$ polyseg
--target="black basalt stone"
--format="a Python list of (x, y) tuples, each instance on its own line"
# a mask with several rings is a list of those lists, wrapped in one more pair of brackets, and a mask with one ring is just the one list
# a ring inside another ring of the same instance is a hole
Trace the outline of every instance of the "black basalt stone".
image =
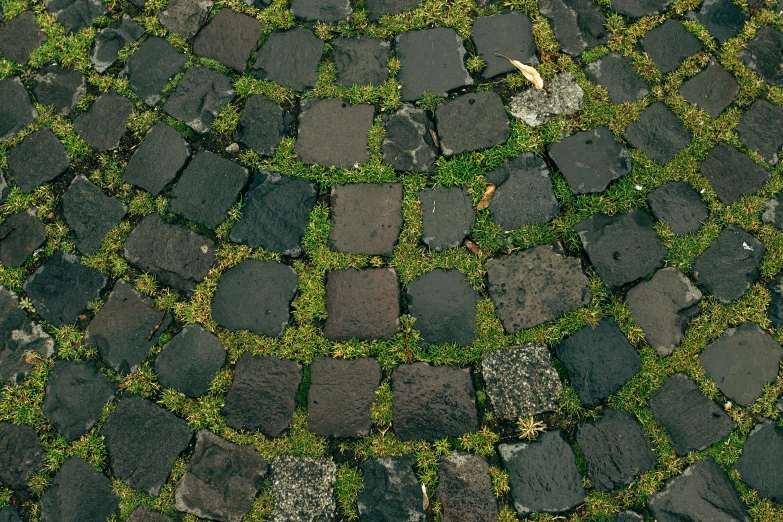
[(769, 165), (776, 165), (779, 159), (779, 152), (783, 143), (783, 134), (777, 131), (783, 127), (783, 106), (773, 105), (765, 100), (759, 99), (753, 103), (740, 119), (736, 129), (737, 134), (742, 142), (751, 150), (758, 153)]
[(7, 488), (21, 492), (26, 489), (28, 483), (35, 473), (43, 467), (45, 454), (37, 433), (30, 426), (22, 425), (15, 425), (8, 422), (0, 422), (0, 482)]
[(262, 23), (256, 18), (225, 8), (220, 10), (198, 34), (193, 44), (192, 51), (196, 55), (215, 60), (238, 72), (244, 71), (251, 54), (256, 48), (258, 42), (263, 34)]
[(399, 303), (400, 290), (396, 272), (389, 268), (372, 268), (360, 270), (336, 270), (328, 273), (326, 284), (326, 298), (327, 318), (323, 330), (325, 338), (335, 341), (342, 341), (354, 338), (362, 340), (388, 339), (394, 336), (399, 329), (400, 301)]
[(753, 428), (743, 448), (743, 452), (736, 464), (736, 468), (740, 473), (742, 479), (762, 497), (768, 498), (776, 502), (783, 502), (783, 478), (780, 473), (779, 464), (783, 458), (783, 430), (771, 421), (767, 420)]
[(358, 499), (358, 509), (362, 520), (370, 522), (392, 521), (423, 522), (427, 520), (424, 508), (424, 499), (421, 486), (417, 480), (414, 468), (416, 461), (411, 455), (401, 457), (389, 457), (367, 460), (360, 465), (363, 477), (363, 489)]
[(19, 301), (16, 294), (4, 288), (0, 288), (0, 385), (12, 386), (21, 382), (34, 368), (33, 361), (28, 357), (27, 352), (33, 353), (42, 359), (46, 359), (54, 353), (55, 341), (42, 328), (39, 324), (30, 321), (25, 311), (19, 309)]
[(684, 83), (679, 90), (680, 95), (684, 97), (688, 102), (696, 104), (707, 112), (713, 118), (717, 118), (734, 100), (739, 91), (739, 86), (734, 77), (713, 59), (706, 69)]
[(350, 87), (354, 85), (370, 85), (379, 87), (385, 82), (389, 75), (388, 64), (391, 47), (389, 42), (381, 39), (364, 37), (357, 38), (343, 38), (331, 40), (332, 56), (336, 70), (336, 84), (345, 87)]
[(304, 164), (319, 164), (325, 167), (338, 167), (346, 169), (357, 168), (369, 160), (368, 145), (368, 133), (373, 124), (374, 106), (367, 104), (355, 105), (351, 106), (337, 99), (310, 98), (302, 101), (299, 121), (298, 138), (294, 149)]
[(290, 6), (290, 11), (297, 19), (309, 22), (315, 21), (326, 22), (335, 22), (346, 19), (351, 15), (352, 9), (350, 0), (292, 0)]
[(495, 522), (497, 518), (497, 503), (492, 492), (492, 485), (487, 462), (482, 457), (460, 452), (456, 452), (441, 458), (438, 476), (437, 496), (442, 505), (442, 522), (457, 522), (469, 520), (473, 522)]
[(23, 211), (8, 217), (0, 226), (0, 235), (3, 239), (0, 243), (0, 262), (7, 267), (21, 267), (27, 258), (46, 242), (46, 225), (38, 219), (34, 208), (29, 208)]
[(635, 101), (648, 95), (651, 88), (648, 82), (639, 76), (633, 66), (631, 58), (612, 52), (588, 64), (585, 68), (585, 75), (591, 82), (601, 85), (607, 89), (611, 103), (618, 104)]
[(162, 122), (157, 122), (149, 130), (129, 161), (122, 177), (123, 181), (139, 187), (157, 196), (176, 176), (190, 157), (190, 146), (183, 136), (172, 127)]
[(767, 285), (767, 289), (770, 291), (771, 299), (768, 310), (768, 314), (772, 326), (776, 328), (783, 325), (783, 276), (779, 276)]
[(662, 73), (666, 74), (677, 69), (685, 59), (701, 50), (702, 45), (697, 38), (687, 31), (683, 24), (676, 20), (670, 19), (646, 34), (640, 41), (641, 47)]
[(479, 298), (478, 293), (472, 288), (463, 274), (457, 270), (447, 270), (437, 269), (419, 276), (407, 285), (407, 301), (409, 314), (417, 320), (414, 326), (420, 333), (422, 345), (454, 343), (463, 346), (471, 346), (475, 337), (475, 322), (476, 308)]
[(243, 110), (234, 138), (238, 142), (246, 146), (262, 156), (273, 156), (282, 139), (286, 135), (291, 124), (294, 120), (293, 116), (275, 103), (261, 95), (251, 95), (248, 99)]
[(418, 195), (422, 210), (422, 240), (431, 249), (438, 252), (451, 248), (459, 247), (463, 241), (473, 230), (476, 219), (476, 211), (473, 206), (471, 197), (466, 189), (458, 187), (432, 187), (421, 190)]
[(46, 8), (68, 32), (76, 33), (90, 26), (100, 17), (108, 14), (109, 10), (105, 4), (99, 0), (45, 0), (44, 4)]
[(672, 2), (672, 0), (610, 0), (611, 8), (623, 15), (633, 18), (638, 18), (646, 16), (662, 14)]
[[(296, 27), (285, 31), (275, 30), (264, 43), (259, 51), (257, 60), (253, 66), (252, 71), (253, 75), (260, 79), (273, 81), (281, 85), (299, 91), (311, 90), (314, 86), (318, 76), (318, 68), (325, 45), (324, 41), (319, 38), (310, 30), (304, 27)], [(296, 63), (296, 68), (290, 65)]]
[(173, 522), (172, 518), (162, 514), (155, 512), (144, 506), (138, 506), (127, 520), (129, 522)]
[(123, 72), (127, 77), (130, 88), (149, 106), (154, 106), (162, 99), (162, 91), (166, 84), (180, 71), (187, 61), (187, 55), (176, 50), (166, 39), (155, 36), (151, 36), (143, 42), (136, 51), (131, 55)]
[(554, 193), (554, 189), (549, 169), (540, 154), (524, 153), (519, 156), (511, 159), (486, 175), (488, 181), (496, 186), (496, 190), (491, 200), (490, 209), (492, 218), (506, 231), (515, 230), (526, 225), (543, 224), (555, 218), (559, 213), (559, 205)]
[(65, 461), (57, 472), (51, 484), (41, 497), (41, 520), (47, 522), (77, 522), (89, 520), (105, 520), (115, 514), (119, 506), (120, 499), (113, 494), (111, 481), (103, 474), (98, 472), (88, 463), (79, 457), (71, 457)]
[(227, 354), (221, 342), (212, 334), (197, 324), (191, 324), (186, 326), (165, 345), (155, 361), (155, 372), (161, 385), (165, 387), (174, 388), (193, 398), (197, 398), (207, 392), (215, 375), (226, 362)]
[(25, 88), (18, 76), (13, 76), (0, 80), (0, 140), (3, 140), (15, 134), (31, 123), (38, 117), (38, 113), (32, 104)]
[(235, 93), (230, 78), (217, 70), (204, 66), (197, 65), (188, 68), (177, 85), (174, 91), (162, 107), (165, 112), (182, 121), (189, 127), (199, 134), (206, 134), (210, 129), (214, 120), (220, 113), (224, 106), (233, 100)]
[(76, 238), (75, 242), (78, 250), (84, 255), (91, 255), (97, 252), (106, 236), (127, 214), (128, 206), (116, 199), (106, 195), (102, 190), (82, 175), (77, 175), (62, 198), (63, 212), (63, 217), (66, 223), (74, 231)]
[(783, 34), (767, 24), (758, 29), (754, 39), (749, 42), (746, 48), (739, 53), (739, 59), (748, 67), (753, 70), (767, 82), (779, 87), (783, 87)]
[[(13, 507), (9, 505), (1, 509), (0, 510), (0, 522), (22, 522), (22, 521), (17, 512)], [(2, 12), (0, 12), (0, 20), (2, 20)]]
[(18, 145), (9, 150), (8, 157), (8, 166), (15, 182), (24, 193), (29, 193), (39, 185), (54, 180), (66, 171), (70, 164), (70, 158), (59, 140), (49, 128), (44, 127), (26, 136)]
[(25, 11), (0, 26), (0, 53), (8, 60), (22, 64), (26, 64), (28, 61), (32, 52), (48, 39), (46, 34), (42, 32), (35, 20), (35, 14), (31, 11)]
[(510, 126), (508, 117), (501, 98), (497, 93), (490, 91), (486, 91), (462, 95), (455, 99), (439, 104), (436, 113), (436, 118), (441, 150), (446, 157), (466, 152), (488, 148), (506, 142), (510, 136)]
[(402, 185), (398, 183), (375, 184), (361, 183), (362, 184), (333, 185), (331, 195), (331, 220), (332, 224), (329, 239), (330, 247), (338, 251), (357, 254), (390, 256), (396, 244), (403, 224), (402, 217)]
[(422, 0), (366, 0), (366, 6), (369, 19), (374, 21), (386, 15), (393, 15), (414, 9), (418, 7), (422, 4)]
[(77, 116), (74, 121), (74, 129), (81, 138), (92, 148), (99, 152), (117, 149), (121, 139), (125, 133), (126, 123), (134, 108), (133, 103), (126, 98), (114, 93), (107, 93), (100, 96), (87, 111)]
[(654, 102), (643, 112), (639, 120), (631, 126), (630, 130), (624, 134), (628, 144), (632, 147), (641, 149), (654, 161), (661, 165), (669, 162), (683, 149), (690, 145), (692, 138), (691, 132), (685, 129), (681, 121), (661, 102)]
[(33, 93), (40, 104), (54, 107), (56, 113), (64, 116), (70, 114), (86, 93), (86, 77), (76, 70), (63, 68), (57, 65), (43, 67), (36, 76), (33, 83)]
[(478, 17), (474, 24), (472, 38), (478, 55), (487, 65), (482, 72), (482, 77), (488, 79), (504, 73), (515, 71), (515, 67), (506, 58), (495, 55), (499, 53), (525, 64), (536, 65), (539, 61), (537, 56), (532, 24), (530, 19), (524, 12), (505, 10), (486, 17)]
[(589, 49), (606, 43), (610, 35), (605, 27), (606, 19), (600, 8), (589, 0), (543, 0), (539, 2), (539, 10), (551, 23), (555, 34), (564, 52), (576, 56)]
[(704, 26), (720, 45), (727, 40), (735, 35), (741, 30), (748, 19), (748, 15), (738, 6), (730, 0), (704, 0), (699, 9), (686, 14), (687, 18), (697, 21)]
[(119, 52), (129, 44), (139, 39), (144, 33), (145, 29), (126, 14), (119, 20), (100, 31), (94, 40), (89, 56), (90, 60), (97, 72), (103, 73), (110, 68), (119, 57)]
[(770, 178), (769, 172), (735, 147), (722, 142), (712, 149), (702, 163), (700, 172), (708, 180), (722, 202), (728, 206), (739, 201), (744, 197), (755, 194)]
[(679, 236), (683, 236), (697, 231), (709, 215), (707, 204), (693, 187), (684, 181), (674, 181), (666, 184), (650, 192), (647, 197), (647, 201), (655, 218), (669, 226), (673, 233)]
[(212, 0), (173, 0), (168, 2), (165, 9), (161, 10), (158, 14), (158, 19), (163, 27), (172, 32), (184, 35), (190, 38), (194, 37), (207, 17), (214, 3)]
[(430, 172), (438, 156), (438, 147), (434, 144), (433, 136), (436, 136), (434, 124), (426, 111), (408, 103), (404, 103), (396, 113), (383, 115), (383, 126), (385, 133), (382, 145), (384, 162), (392, 165), (396, 171)]

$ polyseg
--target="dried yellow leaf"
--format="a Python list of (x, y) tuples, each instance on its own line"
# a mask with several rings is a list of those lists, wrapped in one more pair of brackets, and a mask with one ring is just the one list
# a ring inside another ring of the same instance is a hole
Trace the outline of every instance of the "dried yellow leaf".
[(506, 59), (516, 68), (534, 85), (536, 89), (543, 89), (544, 84), (543, 80), (538, 72), (534, 67), (524, 64), (517, 60), (512, 59), (499, 53), (495, 53), (496, 55)]

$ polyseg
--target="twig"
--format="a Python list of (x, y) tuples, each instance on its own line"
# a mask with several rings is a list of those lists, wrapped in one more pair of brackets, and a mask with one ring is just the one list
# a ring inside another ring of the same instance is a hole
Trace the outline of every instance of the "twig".
[(161, 326), (167, 312), (164, 311), (159, 321), (154, 327), (150, 333), (146, 340), (146, 342), (150, 342), (154, 335)]
[(16, 228), (17, 227), (13, 226), (1, 237), (0, 236), (0, 241), (4, 240), (7, 236), (11, 234)]

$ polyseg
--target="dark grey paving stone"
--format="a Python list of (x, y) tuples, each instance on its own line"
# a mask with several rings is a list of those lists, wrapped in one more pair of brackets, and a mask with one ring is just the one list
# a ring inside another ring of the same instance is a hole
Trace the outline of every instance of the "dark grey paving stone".
[(645, 16), (662, 14), (672, 2), (672, 0), (611, 0), (611, 8), (621, 14), (633, 18), (639, 18)]
[(586, 194), (604, 191), (614, 181), (631, 172), (632, 168), (632, 160), (626, 151), (608, 127), (601, 126), (594, 129), (577, 133), (570, 136), (561, 141), (550, 144), (547, 148), (549, 156), (566, 179), (572, 192), (576, 194)]
[(212, 302), (212, 318), (222, 326), (232, 331), (247, 330), (264, 336), (279, 337), (283, 334), (290, 321), (290, 305), (297, 291), (297, 273), (293, 268), (278, 262), (247, 259), (229, 270), (222, 275)]
[(54, 107), (56, 113), (64, 116), (69, 114), (86, 93), (86, 77), (76, 70), (63, 68), (58, 65), (53, 65), (42, 68), (35, 77), (33, 83), (33, 93), (40, 104)]
[(108, 462), (114, 477), (120, 479), (129, 486), (153, 497), (158, 496), (170, 473), (175, 461), (188, 446), (193, 436), (187, 422), (153, 402), (134, 395), (127, 395), (119, 401), (116, 409), (105, 422), (101, 431), (107, 448)]
[(467, 236), (472, 232), (476, 219), (476, 211), (473, 206), (471, 196), (464, 188), (456, 187), (432, 187), (421, 190), (418, 196), (421, 204), (423, 225), (422, 237), (423, 241), (428, 247), (437, 252), (447, 249), (459, 247)]
[(748, 15), (740, 8), (730, 0), (704, 0), (700, 8), (685, 14), (687, 18), (698, 22), (703, 25), (716, 40), (718, 44), (722, 44), (727, 40), (735, 35), (743, 28), (745, 23), (748, 19)]
[(268, 470), (268, 466), (259, 453), (249, 446), (242, 446), (229, 442), (206, 430), (197, 432), (195, 450), (188, 463), (186, 473), (177, 486), (175, 493), (175, 505), (178, 510), (203, 518), (229, 521), (240, 520), (251, 510), (256, 495), (261, 487)]
[(707, 377), (715, 381), (723, 394), (742, 406), (747, 406), (763, 395), (763, 386), (775, 380), (783, 354), (783, 350), (777, 341), (754, 323), (746, 323), (736, 328), (730, 328), (719, 338), (714, 341), (699, 355), (699, 359), (706, 372)]
[(271, 461), (271, 489), (274, 499), (274, 509), (269, 518), (270, 522), (296, 522), (303, 521), (334, 522), (337, 515), (336, 486), (337, 466), (333, 461), (322, 458), (299, 458), (291, 456), (278, 456)]
[(553, 364), (548, 348), (543, 344), (528, 343), (526, 345), (486, 354), (482, 360), (482, 375), (486, 386), (485, 390), (490, 400), (496, 417), (506, 421), (513, 422), (523, 416), (530, 416), (557, 409), (557, 404), (563, 389), (559, 375)]
[(395, 55), (400, 61), (400, 69), (397, 76), (398, 82), (402, 85), (401, 96), (403, 101), (417, 101), (425, 92), (445, 98), (447, 91), (473, 84), (473, 80), (464, 65), (465, 51), (462, 40), (454, 29), (443, 27), (405, 32), (395, 38)]
[(142, 295), (130, 284), (119, 279), (105, 303), (98, 312), (86, 330), (84, 336), (85, 345), (97, 348), (102, 361), (109, 367), (118, 372), (125, 373), (133, 373), (143, 364), (150, 349), (156, 345), (159, 337), (173, 321), (171, 315), (156, 308), (152, 299)]
[(33, 352), (43, 359), (50, 357), (54, 353), (55, 345), (54, 341), (37, 323), (31, 322), (26, 313), (19, 308), (19, 301), (16, 294), (4, 288), (0, 288), (0, 385), (12, 386), (21, 382), (33, 369), (33, 364), (29, 362), (26, 352)]
[(439, 104), (436, 111), (436, 118), (441, 150), (445, 156), (452, 156), (460, 153), (484, 149), (506, 142), (510, 136), (510, 124), (501, 98), (497, 93), (490, 91), (466, 94), (454, 99)]
[(155, 366), (155, 372), (161, 385), (168, 388), (174, 388), (193, 398), (199, 397), (208, 391), (211, 383), (217, 373), (225, 364), (227, 355), (222, 343), (212, 334), (196, 323), (186, 326), (165, 345), (156, 359)]
[(117, 512), (120, 500), (112, 492), (112, 484), (108, 477), (98, 472), (89, 464), (80, 457), (71, 457), (63, 463), (50, 485), (41, 497), (41, 519), (47, 522), (75, 522), (83, 520), (105, 520)]
[(383, 125), (385, 133), (382, 145), (384, 163), (390, 164), (398, 171), (430, 172), (438, 156), (438, 148), (435, 144), (433, 138), (435, 131), (434, 124), (425, 110), (417, 108), (409, 103), (404, 103), (395, 114), (383, 114)]
[(366, 7), (369, 19), (374, 21), (386, 15), (392, 15), (412, 10), (419, 7), (422, 4), (422, 0), (366, 0)]
[(783, 143), (783, 135), (776, 131), (783, 126), (783, 107), (770, 104), (769, 102), (760, 99), (754, 102), (741, 118), (737, 126), (736, 131), (741, 141), (750, 149), (761, 155), (765, 161), (771, 165), (776, 165), (779, 158), (779, 152)]
[(509, 104), (509, 112), (513, 115), (532, 127), (538, 127), (552, 119), (564, 115), (571, 115), (582, 109), (584, 105), (584, 92), (575, 80), (572, 72), (561, 72), (550, 80), (544, 82), (544, 88), (539, 90), (531, 87), (519, 94), (512, 97)]
[(585, 74), (590, 81), (606, 88), (612, 105), (635, 101), (648, 95), (651, 88), (648, 82), (638, 75), (635, 70), (631, 59), (616, 52), (612, 52), (586, 65)]
[(731, 225), (722, 231), (707, 249), (695, 261), (691, 268), (691, 275), (702, 288), (711, 294), (722, 303), (726, 304), (743, 296), (759, 278), (758, 266), (763, 257), (765, 249), (764, 244), (756, 238), (743, 230)]
[(16, 214), (9, 216), (0, 226), (0, 262), (7, 267), (21, 267), (27, 258), (46, 242), (46, 225), (38, 219), (34, 208), (29, 208)]
[[(17, 512), (13, 507), (9, 505), (1, 509), (0, 510), (0, 522), (22, 522), (22, 521)], [(0, 11), (0, 20), (2, 20), (2, 14)]]
[(542, 0), (539, 4), (540, 11), (549, 21), (554, 33), (564, 52), (573, 56), (577, 55), (589, 49), (606, 43), (610, 35), (605, 27), (606, 19), (600, 8), (589, 0)]
[(514, 230), (526, 225), (543, 224), (555, 218), (559, 213), (559, 204), (555, 196), (549, 168), (539, 154), (524, 153), (519, 156), (506, 161), (497, 168), (486, 174), (487, 181), (497, 187), (490, 204), (491, 217), (506, 231)]
[(252, 95), (248, 98), (240, 118), (238, 127), (234, 137), (235, 141), (248, 147), (262, 156), (273, 156), (282, 139), (287, 133), (290, 126), (294, 122), (294, 117), (275, 103), (261, 95)]
[(69, 32), (75, 33), (92, 25), (98, 18), (109, 14), (109, 10), (106, 5), (99, 0), (45, 0), (44, 3), (48, 12), (53, 15), (60, 24)]
[(544, 432), (535, 442), (527, 443), (518, 442), (498, 445), (498, 449), (503, 467), (509, 474), (510, 494), (516, 511), (519, 516), (525, 516), (533, 512), (541, 511), (553, 513), (565, 512), (582, 503), (586, 497), (582, 482), (582, 477), (578, 472), (573, 452), (560, 430)]
[(157, 122), (149, 130), (131, 158), (122, 176), (123, 181), (139, 187), (157, 196), (177, 175), (189, 158), (191, 150), (189, 144), (179, 132), (165, 123)]
[(11, 191), (10, 187), (9, 187), (1, 169), (0, 170), (0, 205), (4, 203), (7, 199)]
[(621, 512), (615, 517), (614, 522), (644, 522), (644, 517), (636, 512), (630, 510), (626, 510)]
[(574, 231), (578, 233), (583, 247), (601, 279), (612, 290), (616, 290), (624, 285), (645, 277), (656, 269), (662, 267), (667, 257), (667, 252), (654, 229), (652, 217), (638, 209), (633, 209), (626, 213), (612, 216), (604, 214), (593, 215), (574, 226)]
[(783, 69), (781, 65), (783, 61), (783, 33), (768, 25), (763, 25), (756, 33), (755, 38), (748, 43), (746, 48), (741, 51), (738, 56), (742, 62), (769, 83), (779, 87), (783, 87)]
[(330, 247), (338, 251), (356, 254), (379, 255), (387, 256), (391, 254), (398, 239), (402, 225), (402, 185), (398, 183), (372, 184), (367, 183), (334, 185), (331, 192), (331, 214)]
[(167, 4), (166, 9), (161, 10), (158, 14), (158, 19), (163, 27), (172, 32), (184, 35), (190, 38), (194, 37), (206, 19), (214, 3), (212, 0), (173, 0)]
[(117, 389), (114, 383), (101, 373), (95, 364), (88, 362), (58, 360), (49, 374), (42, 408), (44, 414), (58, 432), (69, 441), (76, 440), (97, 424), (100, 419), (104, 406), (115, 396)]
[(22, 64), (27, 63), (32, 52), (48, 39), (46, 34), (42, 32), (35, 20), (35, 14), (31, 11), (25, 11), (0, 26), (0, 54), (8, 60)]
[(391, 48), (389, 41), (375, 38), (359, 37), (357, 38), (341, 38), (332, 40), (332, 57), (336, 70), (336, 84), (346, 87), (350, 87), (354, 85), (371, 85), (379, 87), (389, 78), (388, 64)]
[(54, 255), (33, 273), (26, 281), (23, 288), (35, 307), (37, 313), (45, 320), (56, 327), (75, 322), (80, 314), (87, 309), (90, 304), (100, 299), (100, 295), (107, 282), (106, 277), (96, 270), (83, 265), (79, 257), (58, 250)]
[(123, 74), (127, 76), (130, 88), (150, 107), (155, 106), (162, 98), (162, 90), (173, 77), (180, 72), (188, 59), (186, 54), (176, 50), (166, 39), (152, 36), (145, 40), (129, 58)]
[(478, 414), (476, 404), (476, 395), (471, 378), (471, 369), (452, 366), (433, 366), (423, 362), (396, 366), (391, 376), (391, 383), (394, 396), (393, 415), (393, 430), (396, 437), (403, 441), (421, 439), (431, 441), (447, 437), (458, 437), (466, 433), (475, 432), (478, 428)]
[(394, 522), (425, 522), (427, 519), (425, 511), (425, 502), (421, 485), (418, 481), (415, 472), (416, 458), (410, 455), (399, 457), (386, 457), (367, 460), (360, 465), (364, 482), (362, 491), (358, 499), (358, 508), (362, 520), (377, 522), (383, 521)]
[(712, 59), (706, 69), (684, 83), (679, 90), (679, 94), (689, 102), (697, 105), (703, 109), (713, 118), (717, 118), (734, 100), (739, 91), (739, 86), (733, 75), (724, 69), (716, 60)]
[(479, 295), (469, 284), (466, 277), (459, 270), (447, 270), (437, 269), (419, 276), (407, 285), (407, 302), (409, 314), (416, 319), (415, 328), (420, 332), (422, 345), (453, 343), (463, 346), (471, 346), (475, 338), (475, 316)]
[(725, 438), (735, 429), (736, 425), (722, 409), (700, 391), (697, 385), (682, 373), (677, 373), (668, 378), (650, 397), (650, 409), (657, 422), (665, 428), (675, 452), (678, 456), (684, 456), (693, 451), (701, 451)]
[(699, 313), (702, 294), (688, 278), (674, 266), (659, 270), (649, 281), (642, 281), (628, 291), (626, 298), (634, 322), (642, 329), (649, 344), (654, 347), (660, 356), (664, 357), (672, 353), (679, 345), (683, 338), (685, 329), (692, 318)]
[(779, 471), (779, 464), (783, 459), (783, 430), (771, 421), (767, 420), (753, 428), (743, 448), (743, 452), (736, 464), (736, 468), (740, 473), (743, 480), (761, 496), (779, 502), (783, 500), (783, 478)]
[(0, 141), (15, 134), (31, 123), (38, 117), (38, 113), (32, 104), (26, 90), (19, 77), (15, 76), (0, 80)]
[[(326, 44), (310, 30), (304, 27), (296, 27), (286, 31), (274, 30), (259, 50), (258, 57), (251, 71), (255, 77), (264, 80), (270, 80), (284, 86), (299, 91), (311, 90), (315, 85), (318, 74), (318, 67)], [(296, 63), (296, 68), (290, 65)]]
[(692, 138), (692, 133), (684, 127), (681, 121), (671, 111), (663, 102), (654, 102), (642, 113), (640, 119), (632, 125), (629, 131), (625, 133), (625, 141), (632, 147), (640, 149), (652, 160), (661, 165), (669, 162), (682, 150), (690, 145)]
[(647, 501), (647, 506), (654, 518), (659, 522), (678, 522), (684, 520), (718, 520), (747, 522), (751, 520), (730, 479), (715, 461), (709, 456), (685, 469), (683, 473), (665, 481), (663, 490), (651, 496)]
[(650, 192), (647, 197), (647, 201), (653, 214), (657, 220), (664, 222), (672, 231), (675, 235), (683, 236), (697, 231), (709, 215), (707, 204), (693, 187), (684, 181), (674, 181), (666, 184)]
[(302, 366), (296, 362), (272, 357), (261, 357), (244, 353), (236, 363), (232, 384), (227, 393), (223, 410), (228, 426), (235, 429), (257, 430), (269, 437), (277, 437), (284, 434), (292, 420), (297, 403), (297, 395), (302, 376)]
[(761, 221), (778, 229), (783, 229), (783, 213), (781, 213), (780, 205), (783, 201), (783, 193), (777, 193), (779, 194), (775, 197), (764, 202), (764, 209), (761, 214)]
[(205, 278), (210, 268), (215, 261), (214, 242), (206, 237), (199, 235), (183, 226), (168, 224), (161, 219), (160, 215), (154, 213), (145, 217), (130, 234), (126, 240), (122, 254), (131, 264), (140, 270), (150, 273), (163, 283), (187, 294), (191, 292), (195, 286)]
[(536, 49), (531, 20), (526, 14), (516, 11), (505, 10), (490, 16), (476, 18), (473, 29), (472, 38), (478, 55), (487, 65), (482, 72), (482, 78), (491, 78), (500, 74), (516, 71), (515, 67), (505, 58), (495, 55), (498, 53), (523, 63), (532, 65), (539, 64)]
[(336, 22), (347, 18), (352, 14), (352, 9), (350, 0), (292, 0), (290, 6), (290, 12), (298, 19), (307, 22), (319, 21), (324, 22)]
[(263, 171), (255, 174), (248, 190), (243, 199), (242, 215), (230, 231), (230, 239), (235, 242), (246, 244), (254, 248), (262, 247), (266, 250), (280, 253), (295, 258), (302, 254), (302, 240), (308, 224), (310, 214), (314, 207), (318, 189), (315, 183), (302, 178)]
[(645, 436), (641, 425), (635, 417), (625, 410), (607, 409), (600, 419), (587, 421), (578, 426), (576, 440), (585, 458), (587, 475), (595, 489), (599, 491), (610, 491), (630, 484), (635, 478), (648, 471), (658, 463), (658, 458), (649, 441)]
[(74, 121), (74, 131), (92, 148), (100, 152), (117, 149), (121, 139), (125, 133), (126, 123), (134, 108), (132, 102), (126, 98), (114, 93), (107, 93), (100, 96), (87, 111), (77, 116)]
[(587, 406), (594, 406), (624, 386), (641, 368), (641, 358), (620, 329), (613, 317), (602, 317), (595, 328), (587, 326), (560, 342), (556, 348), (557, 356), (567, 370), (570, 382), (576, 390), (580, 400)]
[(168, 114), (186, 123), (191, 129), (200, 134), (208, 133), (213, 121), (220, 113), (224, 105), (230, 103), (235, 95), (230, 78), (224, 74), (208, 67), (202, 66), (192, 66), (187, 69), (178, 84), (175, 90), (162, 107)]
[(106, 195), (102, 190), (81, 174), (76, 176), (72, 183), (62, 197), (63, 217), (66, 223), (74, 232), (76, 237), (75, 242), (77, 249), (84, 255), (91, 255), (97, 252), (106, 236), (127, 214), (128, 206), (116, 199)]
[(686, 58), (702, 50), (703, 46), (695, 36), (689, 32), (680, 21), (670, 19), (648, 32), (640, 41), (640, 45), (649, 58), (653, 61), (662, 74), (666, 74), (677, 69)]
[(783, 276), (779, 276), (767, 285), (767, 289), (770, 291), (771, 299), (768, 310), (768, 315), (770, 319), (772, 326), (776, 328), (783, 325)]
[(262, 23), (250, 16), (232, 10), (228, 8), (222, 8), (204, 28), (200, 30), (193, 44), (193, 53), (203, 57), (213, 59), (240, 73), (246, 69), (248, 61), (263, 33)]
[(368, 133), (373, 124), (374, 106), (367, 104), (351, 106), (337, 99), (311, 98), (302, 101), (299, 119), (298, 138), (294, 149), (304, 164), (318, 164), (326, 167), (355, 168), (369, 160), (368, 147)]
[(712, 149), (701, 165), (700, 172), (709, 181), (719, 198), (724, 204), (729, 205), (740, 201), (743, 197), (753, 195), (765, 185), (770, 179), (769, 172), (733, 146), (722, 142)]
[(173, 522), (172, 518), (162, 514), (152, 511), (144, 506), (138, 506), (127, 520), (129, 522)]
[(438, 474), (439, 479), (436, 493), (442, 507), (442, 522), (458, 522), (468, 520), (475, 522), (496, 522), (498, 513), (497, 503), (492, 492), (492, 485), (487, 462), (482, 457), (460, 452), (456, 452), (441, 458)]
[(171, 202), (170, 207), (171, 211), (208, 228), (215, 228), (226, 219), (227, 212), (238, 199), (240, 192), (247, 183), (249, 176), (248, 169), (207, 150), (200, 150), (188, 164), (170, 195)]
[(558, 318), (588, 304), (591, 298), (588, 281), (578, 258), (564, 255), (561, 244), (557, 243), (552, 245), (544, 245), (487, 261), (488, 283), (488, 292), (494, 303), (499, 317), (506, 331), (511, 334)]
[(98, 73), (103, 73), (110, 68), (119, 57), (119, 52), (127, 45), (137, 40), (144, 34), (145, 30), (142, 26), (137, 23), (126, 14), (121, 19), (111, 24), (99, 32), (93, 41), (89, 57), (91, 62)]
[(27, 488), (27, 484), (36, 472), (43, 467), (45, 454), (44, 449), (35, 430), (25, 425), (15, 425), (8, 422), (0, 422), (0, 482), (7, 488), (21, 492)]
[(350, 360), (336, 359), (329, 357), (316, 357), (310, 367), (310, 386), (308, 391), (307, 420), (308, 430), (321, 437), (357, 438), (369, 434), (372, 425), (370, 410), (376, 398), (376, 393), (381, 380), (381, 367), (375, 359), (367, 358)]
[(340, 341), (355, 338), (362, 340), (389, 339), (396, 334), (400, 326), (399, 284), (396, 272), (390, 268), (372, 268), (360, 270), (339, 270), (331, 272), (327, 275), (326, 288), (326, 297), (327, 317), (323, 331), (326, 338), (335, 341)]
[(10, 149), (8, 153), (8, 164), (9, 170), (15, 182), (24, 193), (29, 193), (39, 185), (54, 180), (67, 170), (70, 164), (70, 158), (61, 142), (47, 126), (42, 128), (28, 135), (18, 144)]

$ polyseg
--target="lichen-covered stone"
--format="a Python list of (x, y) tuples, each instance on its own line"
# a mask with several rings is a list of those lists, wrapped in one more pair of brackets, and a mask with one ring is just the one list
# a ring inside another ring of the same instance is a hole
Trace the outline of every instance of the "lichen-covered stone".
[(520, 119), (532, 127), (538, 127), (558, 116), (574, 114), (584, 107), (584, 91), (576, 82), (571, 72), (557, 73), (551, 80), (544, 82), (544, 89), (529, 88), (525, 91), (512, 97), (508, 107), (512, 115)]
[(382, 145), (384, 162), (392, 165), (396, 171), (430, 172), (438, 156), (438, 148), (434, 142), (435, 129), (434, 124), (424, 109), (420, 109), (409, 103), (404, 103), (396, 113), (383, 115), (384, 138)]
[(420, 522), (426, 522), (425, 505), (421, 484), (417, 480), (414, 468), (416, 461), (413, 456), (408, 455), (400, 457), (386, 457), (368, 460), (360, 465), (363, 477), (363, 489), (358, 499), (357, 505), (360, 518), (364, 520)]
[(269, 522), (333, 522), (336, 518), (337, 504), (335, 492), (336, 487), (337, 465), (330, 460), (319, 458), (299, 458), (291, 456), (278, 456), (271, 461), (271, 489), (274, 499), (274, 509), (270, 515)]
[(16, 294), (4, 288), (0, 288), (0, 385), (13, 386), (22, 381), (34, 368), (32, 360), (28, 357), (27, 352), (34, 354), (42, 359), (47, 359), (54, 353), (55, 347), (54, 339), (47, 334), (39, 324), (30, 321), (25, 311), (19, 308), (19, 301)]

